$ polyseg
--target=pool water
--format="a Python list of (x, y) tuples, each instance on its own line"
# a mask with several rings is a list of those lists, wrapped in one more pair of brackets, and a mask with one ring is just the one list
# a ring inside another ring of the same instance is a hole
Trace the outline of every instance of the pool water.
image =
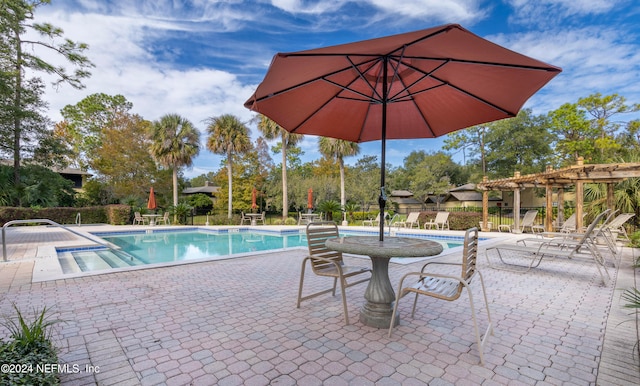
[[(219, 233), (195, 229), (188, 231), (142, 232), (118, 234), (98, 234), (102, 239), (118, 246), (120, 250), (113, 250), (106, 248), (60, 249), (57, 254), (64, 273), (85, 272), (142, 265), (179, 262), (209, 258), (214, 259), (257, 252), (270, 251), (299, 247), (308, 247), (305, 232), (283, 234), (248, 231)], [(434, 240), (441, 243), (445, 249), (462, 245), (461, 240)], [(341, 232), (341, 235), (362, 234)]]

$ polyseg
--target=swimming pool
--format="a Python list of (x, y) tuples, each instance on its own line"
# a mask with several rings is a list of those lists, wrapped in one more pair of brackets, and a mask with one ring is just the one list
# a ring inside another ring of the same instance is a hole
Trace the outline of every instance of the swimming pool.
[[(103, 247), (63, 248), (56, 249), (63, 273), (89, 272), (110, 269), (144, 265), (180, 262), (204, 259), (220, 259), (260, 252), (280, 250), (307, 246), (306, 234), (302, 231), (296, 230), (284, 232), (266, 232), (242, 229), (211, 230), (200, 228), (190, 228), (181, 230), (152, 230), (120, 232), (93, 233), (99, 237), (119, 248), (115, 250)], [(452, 248), (462, 245), (462, 238), (454, 236), (399, 235), (399, 236), (420, 237), (428, 238), (441, 243), (445, 249)], [(341, 235), (364, 235), (372, 232), (348, 232), (340, 231)]]

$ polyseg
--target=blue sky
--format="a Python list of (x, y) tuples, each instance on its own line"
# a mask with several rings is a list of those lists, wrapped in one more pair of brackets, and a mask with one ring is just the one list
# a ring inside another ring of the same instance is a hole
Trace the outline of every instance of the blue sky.
[[(54, 121), (60, 121), (60, 109), (94, 93), (121, 94), (134, 104), (133, 112), (153, 121), (168, 113), (177, 113), (191, 120), (202, 132), (202, 149), (192, 168), (183, 171), (188, 178), (219, 169), (221, 158), (205, 149), (205, 118), (230, 113), (248, 122), (254, 114), (242, 106), (263, 77), (274, 54), (345, 43), (427, 28), (448, 23), (458, 23), (476, 34), (513, 50), (563, 68), (562, 72), (524, 105), (539, 115), (597, 92), (604, 94), (619, 93), (631, 103), (640, 103), (640, 16), (640, 4), (635, 0), (323, 0), (316, 1), (298, 0), (214, 0), (52, 0), (52, 4), (40, 7), (35, 15), (38, 22), (49, 22), (64, 29), (66, 37), (89, 44), (88, 56), (96, 65), (83, 90), (75, 90), (68, 86), (47, 90), (46, 98), (50, 106), (49, 114)], [(388, 141), (387, 162), (400, 166), (404, 157), (412, 150), (438, 151), (443, 143), (440, 139)], [(317, 137), (308, 137), (302, 144), (306, 162), (317, 158)], [(348, 163), (368, 154), (379, 155), (380, 142), (361, 143), (361, 155), (347, 159)], [(259, 134), (255, 127), (249, 124), (254, 140)], [(458, 153), (454, 158), (463, 161)]]

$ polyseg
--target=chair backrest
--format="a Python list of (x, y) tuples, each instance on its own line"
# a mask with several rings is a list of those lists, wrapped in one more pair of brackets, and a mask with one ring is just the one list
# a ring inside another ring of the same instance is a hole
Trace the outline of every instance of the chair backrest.
[(560, 229), (563, 231), (575, 230), (576, 226), (576, 213), (574, 212), (570, 217), (565, 220)]
[(613, 230), (618, 229), (625, 223), (635, 215), (634, 213), (623, 213), (621, 214), (620, 214), (607, 225), (608, 228)]
[(533, 225), (538, 213), (537, 210), (531, 210), (526, 212), (523, 218), (522, 222), (521, 227), (528, 227)]
[(333, 268), (332, 264), (322, 260), (314, 259), (314, 257), (320, 257), (342, 263), (343, 260), (342, 253), (327, 248), (325, 243), (328, 238), (334, 238), (339, 237), (338, 228), (334, 222), (312, 222), (307, 224), (306, 231), (307, 240), (308, 244), (309, 256), (311, 259), (311, 266), (314, 271), (329, 268)]
[(140, 212), (135, 212), (134, 214), (136, 219), (141, 219), (142, 217)]
[(265, 220), (266, 213), (264, 210), (261, 214), (260, 218), (258, 219), (261, 220)]
[(582, 237), (580, 238), (578, 243), (574, 250), (576, 250), (583, 246), (586, 241), (593, 237), (597, 237), (602, 227), (598, 227), (601, 220), (612, 210), (608, 209), (595, 216), (597, 217), (590, 223)]
[[(474, 227), (467, 230), (465, 233), (463, 248), (461, 268), (461, 277), (465, 282), (469, 283), (476, 272), (476, 264), (478, 249), (478, 229)], [(455, 300), (461, 295), (464, 286), (461, 282), (458, 286), (457, 291), (451, 300)]]
[(435, 223), (440, 224), (444, 223), (448, 221), (449, 213), (449, 212), (444, 211), (446, 212), (437, 212), (436, 217), (434, 221)]
[(167, 211), (165, 211), (163, 217), (163, 218), (165, 222), (169, 220), (169, 215), (171, 214)]
[(405, 222), (410, 223), (416, 222), (418, 220), (420, 212), (412, 212), (410, 213), (409, 213), (405, 221)]

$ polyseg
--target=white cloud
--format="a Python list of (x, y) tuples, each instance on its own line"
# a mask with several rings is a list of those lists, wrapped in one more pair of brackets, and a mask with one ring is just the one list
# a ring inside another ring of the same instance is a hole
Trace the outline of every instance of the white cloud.
[(546, 86), (540, 96), (535, 97), (535, 103), (540, 109), (539, 113), (543, 113), (564, 103), (575, 103), (577, 99), (598, 92), (605, 94), (617, 93), (637, 102), (640, 98), (636, 85), (640, 66), (640, 54), (636, 45), (630, 44), (624, 31), (594, 27), (559, 30), (550, 30), (543, 32), (530, 32), (517, 34), (489, 36), (488, 39), (521, 53), (563, 68), (563, 72)]
[(389, 14), (396, 14), (402, 16), (416, 19), (423, 18), (432, 18), (444, 22), (469, 23), (477, 21), (485, 16), (485, 12), (480, 9), (479, 0), (451, 0), (447, 1), (439, 0), (392, 1), (384, 0), (366, 0), (373, 5)]

